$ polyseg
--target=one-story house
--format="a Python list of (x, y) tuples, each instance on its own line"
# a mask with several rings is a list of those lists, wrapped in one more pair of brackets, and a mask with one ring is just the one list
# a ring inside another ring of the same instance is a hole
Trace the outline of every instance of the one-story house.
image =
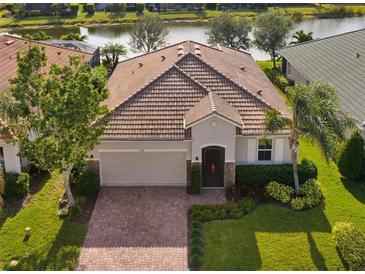
[(91, 165), (100, 172), (101, 186), (184, 186), (189, 184), (191, 165), (200, 165), (202, 170), (203, 187), (227, 187), (235, 183), (235, 173), (236, 165), (260, 164), (282, 164), (291, 162), (288, 140), (289, 133), (286, 129), (272, 135), (265, 135), (264, 119), (268, 109), (275, 108), (284, 114), (289, 114), (289, 109), (268, 78), (264, 74), (250, 54), (219, 45), (213, 47), (191, 41), (185, 41), (119, 63), (107, 83), (110, 94), (108, 99), (104, 102), (112, 111), (107, 118), (108, 123), (100, 142), (90, 153)]
[[(0, 90), (5, 91), (10, 88), (9, 79), (10, 79), (16, 76), (17, 66), (16, 56), (18, 51), (19, 52), (27, 50), (30, 42), (26, 39), (10, 35), (0, 35)], [(19, 145), (10, 143), (9, 139), (14, 137), (8, 132), (5, 131), (6, 127), (2, 121), (0, 121), (1, 132), (0, 135), (0, 161), (3, 165), (7, 173), (8, 172), (20, 172), (22, 167), (26, 165), (26, 160), (21, 158), (17, 155), (19, 151)], [(92, 53), (75, 50), (46, 43), (32, 41), (31, 44), (42, 46), (45, 50), (48, 59), (47, 64), (47, 69), (53, 64), (64, 65), (69, 64), (69, 56), (79, 56), (83, 62), (89, 62), (93, 65), (97, 61)]]
[(359, 129), (365, 138), (365, 29), (358, 30), (324, 38), (282, 48), (279, 53), (282, 58), (281, 69), (286, 77), (294, 81), (296, 85), (302, 85), (319, 80), (326, 82), (338, 92), (342, 108), (355, 120)]

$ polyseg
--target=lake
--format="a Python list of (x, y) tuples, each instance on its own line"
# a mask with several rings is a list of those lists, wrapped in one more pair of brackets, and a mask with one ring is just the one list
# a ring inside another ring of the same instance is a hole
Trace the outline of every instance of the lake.
[[(94, 45), (102, 46), (109, 41), (118, 42), (124, 45), (129, 49), (126, 58), (132, 57), (138, 54), (130, 51), (128, 46), (130, 25), (112, 25), (108, 26), (104, 25), (99, 26), (79, 27), (54, 27), (42, 30), (55, 38), (60, 38), (60, 36), (69, 32), (78, 32), (83, 35), (87, 35), (86, 41)], [(307, 32), (312, 30), (314, 38), (321, 38), (359, 29), (365, 28), (365, 17), (350, 17), (352, 18), (321, 19), (305, 20), (294, 24), (290, 34), (302, 29)], [(168, 43), (171, 44), (186, 40), (193, 40), (198, 42), (207, 43), (207, 32), (209, 28), (209, 23), (195, 23), (167, 23), (169, 31)], [(256, 60), (266, 60), (270, 58), (266, 53), (252, 47), (249, 51)], [(39, 31), (39, 29), (19, 29), (9, 32), (12, 33), (19, 34), (30, 33)], [(289, 37), (288, 42), (291, 40)]]

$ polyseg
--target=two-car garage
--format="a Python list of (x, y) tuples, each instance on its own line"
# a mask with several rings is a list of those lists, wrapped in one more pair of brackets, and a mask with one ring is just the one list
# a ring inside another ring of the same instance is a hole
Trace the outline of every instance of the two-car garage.
[(107, 186), (177, 186), (186, 185), (187, 178), (186, 159), (186, 150), (160, 150), (146, 149), (144, 150), (126, 150), (122, 151), (118, 150), (112, 151), (100, 151), (100, 162), (101, 184)]

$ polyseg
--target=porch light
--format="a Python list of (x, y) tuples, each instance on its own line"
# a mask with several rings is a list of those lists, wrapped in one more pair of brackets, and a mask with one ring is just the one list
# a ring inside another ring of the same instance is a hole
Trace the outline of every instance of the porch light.
[(90, 158), (91, 159), (93, 159), (93, 155), (91, 153)]
[(25, 235), (26, 237), (30, 237), (31, 233), (31, 228), (30, 227), (26, 227), (25, 231)]
[(199, 161), (199, 157), (197, 155), (195, 158), (196, 161)]

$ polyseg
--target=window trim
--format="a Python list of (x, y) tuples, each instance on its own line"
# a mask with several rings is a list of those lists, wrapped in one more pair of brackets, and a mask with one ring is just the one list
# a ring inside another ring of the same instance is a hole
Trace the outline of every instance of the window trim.
[[(257, 153), (256, 151), (257, 158), (257, 162), (262, 163), (272, 163), (273, 161), (273, 138), (257, 138)], [(260, 140), (270, 140), (271, 142), (271, 149), (261, 149), (259, 148), (259, 144)], [(271, 152), (270, 159), (271, 160), (259, 160), (259, 152), (262, 151), (269, 151)]]

